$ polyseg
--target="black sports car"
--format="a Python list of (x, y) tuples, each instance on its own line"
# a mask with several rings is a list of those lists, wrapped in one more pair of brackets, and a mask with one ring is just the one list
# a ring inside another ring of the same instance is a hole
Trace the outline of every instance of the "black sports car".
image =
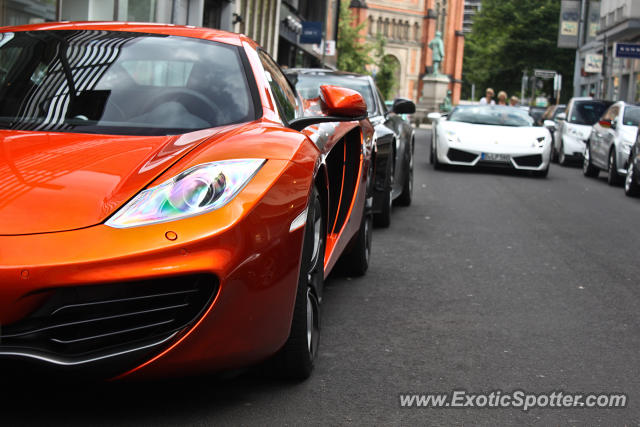
[(411, 204), (413, 181), (413, 156), (415, 141), (414, 130), (411, 124), (401, 116), (405, 114), (414, 114), (416, 105), (410, 100), (396, 97), (389, 111), (372, 77), (368, 76), (324, 69), (289, 69), (284, 72), (304, 99), (306, 109), (312, 111), (318, 108), (319, 86), (325, 84), (345, 87), (359, 91), (367, 103), (369, 119), (374, 126), (377, 140), (377, 150), (375, 162), (376, 170), (375, 188), (373, 205), (374, 221), (377, 226), (386, 227), (390, 226), (392, 205), (408, 206)]

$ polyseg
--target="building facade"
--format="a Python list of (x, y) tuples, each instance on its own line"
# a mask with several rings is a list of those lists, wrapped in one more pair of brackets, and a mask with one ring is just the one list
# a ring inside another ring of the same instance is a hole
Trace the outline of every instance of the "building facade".
[(480, 11), (481, 7), (481, 0), (465, 0), (464, 3), (463, 29), (463, 33), (467, 34), (471, 32), (473, 23), (473, 19), (474, 15)]
[[(590, 3), (586, 4), (585, 17), (583, 31), (584, 42), (577, 52), (577, 59), (574, 80), (574, 96), (587, 96), (591, 94), (597, 97), (613, 100), (622, 100), (633, 103), (640, 103), (640, 59), (624, 58), (616, 58), (614, 49), (616, 43), (623, 43), (640, 44), (640, 2), (636, 0), (602, 0), (598, 5), (597, 9), (589, 9)], [(595, 57), (598, 67), (593, 67)], [(597, 27), (593, 24), (597, 19)]]
[(357, 23), (365, 22), (365, 36), (368, 42), (374, 42), (380, 36), (386, 39), (385, 54), (390, 56), (397, 64), (398, 85), (396, 95), (409, 98), (418, 101), (421, 95), (422, 85), (422, 77), (429, 72), (432, 65), (431, 51), (428, 47), (429, 41), (433, 39), (437, 30), (442, 33), (445, 49), (445, 55), (440, 72), (449, 76), (453, 102), (458, 103), (460, 96), (464, 37), (462, 30), (464, 0), (371, 0), (363, 1), (351, 1), (351, 6)]

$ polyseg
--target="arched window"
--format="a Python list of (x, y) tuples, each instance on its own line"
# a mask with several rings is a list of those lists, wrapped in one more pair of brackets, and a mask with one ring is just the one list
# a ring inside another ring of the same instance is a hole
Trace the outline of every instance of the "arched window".
[(392, 19), (391, 22), (391, 36), (390, 34), (391, 39), (396, 39), (397, 37), (397, 24), (395, 19)]
[(382, 35), (383, 33), (383, 22), (382, 17), (378, 17), (377, 24), (377, 35)]
[(405, 40), (409, 40), (410, 26), (409, 22), (407, 21), (406, 20), (404, 26), (404, 30), (403, 39)]
[(385, 37), (389, 37), (390, 36), (389, 31), (389, 27), (390, 21), (389, 23), (389, 18), (386, 18), (384, 21), (384, 35)]
[(369, 36), (373, 36), (374, 34), (374, 18), (371, 16), (369, 16), (368, 19), (368, 34)]
[(420, 27), (418, 23), (414, 23), (414, 35), (413, 39), (417, 42), (419, 42), (421, 38), (420, 29)]

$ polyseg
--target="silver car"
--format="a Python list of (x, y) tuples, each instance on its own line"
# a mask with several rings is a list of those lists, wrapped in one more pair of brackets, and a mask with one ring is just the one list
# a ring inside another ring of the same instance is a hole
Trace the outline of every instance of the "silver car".
[(608, 184), (613, 185), (621, 184), (627, 171), (631, 149), (636, 140), (640, 118), (640, 106), (632, 105), (621, 101), (615, 103), (608, 108), (599, 121), (594, 124), (588, 141), (585, 150), (583, 169), (585, 176), (596, 177), (601, 170), (608, 171)]

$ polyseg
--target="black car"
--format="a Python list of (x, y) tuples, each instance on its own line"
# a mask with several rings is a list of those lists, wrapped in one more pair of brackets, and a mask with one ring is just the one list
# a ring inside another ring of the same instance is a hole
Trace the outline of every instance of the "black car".
[(640, 196), (640, 131), (634, 145), (632, 146), (628, 164), (624, 187), (625, 195), (632, 197), (636, 197)]
[(415, 141), (414, 130), (408, 120), (403, 119), (402, 114), (414, 114), (416, 105), (410, 100), (403, 98), (395, 99), (389, 111), (386, 106), (384, 100), (376, 86), (372, 77), (357, 74), (321, 69), (289, 69), (284, 72), (305, 100), (307, 111), (318, 107), (319, 86), (325, 84), (335, 85), (353, 89), (361, 93), (368, 106), (368, 116), (376, 131), (377, 147), (375, 162), (376, 171), (375, 188), (373, 204), (374, 221), (377, 226), (386, 227), (390, 226), (392, 204), (407, 206), (411, 204), (413, 180), (413, 156)]

